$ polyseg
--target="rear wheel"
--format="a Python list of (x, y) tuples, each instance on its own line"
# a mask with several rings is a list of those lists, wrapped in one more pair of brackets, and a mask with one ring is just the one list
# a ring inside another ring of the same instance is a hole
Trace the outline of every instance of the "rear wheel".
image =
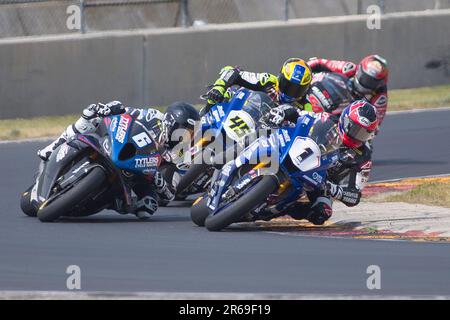
[(205, 221), (209, 214), (209, 210), (206, 204), (207, 202), (207, 197), (202, 197), (202, 199), (200, 200), (192, 206), (191, 211), (191, 220), (197, 225), (201, 227), (205, 227)]
[(33, 187), (33, 185), (27, 189), (21, 196), (20, 203), (21, 208), (24, 214), (31, 217), (36, 217), (37, 213), (37, 209), (31, 204), (31, 191)]
[(268, 196), (276, 190), (278, 186), (277, 179), (273, 176), (265, 176), (253, 186), (248, 192), (233, 202), (233, 203), (217, 214), (213, 215), (208, 215), (205, 221), (206, 228), (210, 231), (219, 231), (240, 219), (245, 214), (251, 211), (264, 201)]
[(45, 222), (50, 222), (55, 220), (61, 216), (73, 211), (77, 206), (91, 196), (99, 193), (106, 179), (106, 173), (99, 167), (94, 167), (88, 174), (75, 184), (72, 188), (58, 196), (54, 200), (47, 204), (45, 203), (38, 209), (37, 215), (40, 221)]

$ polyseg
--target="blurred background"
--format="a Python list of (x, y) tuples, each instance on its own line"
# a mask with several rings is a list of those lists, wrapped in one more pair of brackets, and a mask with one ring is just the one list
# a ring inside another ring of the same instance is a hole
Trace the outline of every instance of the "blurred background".
[[(164, 106), (178, 100), (200, 103), (199, 97), (217, 77), (220, 69), (226, 65), (239, 66), (250, 71), (278, 73), (283, 61), (293, 56), (308, 59), (315, 56), (359, 62), (364, 56), (376, 53), (384, 56), (388, 61), (390, 69), (389, 89), (402, 89), (450, 84), (450, 0), (53, 0), (0, 0), (0, 119), (78, 114), (83, 107), (93, 102), (119, 100), (130, 106)], [(450, 97), (440, 99), (444, 105), (450, 105)], [(367, 11), (375, 5), (380, 15)], [(73, 29), (74, 18), (77, 14), (79, 24)], [(420, 97), (431, 99), (435, 92)]]
[(81, 8), (82, 20), (82, 26), (80, 32), (127, 29), (180, 27), (199, 26), (209, 24), (219, 24), (260, 21), (352, 15), (366, 13), (367, 7), (374, 4), (378, 5), (383, 13), (388, 13), (408, 11), (418, 11), (450, 8), (450, 0), (273, 0), (52, 0), (0, 0), (0, 37), (10, 37), (77, 32), (66, 27), (66, 11), (68, 6), (72, 4), (77, 5)]

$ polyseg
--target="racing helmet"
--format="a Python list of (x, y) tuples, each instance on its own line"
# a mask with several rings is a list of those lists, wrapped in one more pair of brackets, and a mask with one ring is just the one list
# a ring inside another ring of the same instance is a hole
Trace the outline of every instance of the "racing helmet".
[(377, 115), (376, 108), (371, 104), (365, 100), (359, 100), (354, 102), (344, 109), (339, 119), (338, 128), (338, 132), (344, 145), (350, 148), (357, 148), (359, 147), (369, 140), (373, 138), (378, 127), (379, 122)]
[(364, 96), (368, 94), (372, 94), (379, 88), (386, 85), (388, 77), (388, 72), (387, 61), (379, 55), (371, 55), (364, 58), (357, 67), (357, 69), (354, 78), (354, 90), (361, 95)]
[(194, 127), (196, 122), (200, 120), (200, 116), (198, 112), (193, 105), (185, 102), (175, 102), (170, 105), (167, 109), (165, 113), (163, 121), (165, 132), (165, 136), (168, 146), (172, 148), (181, 141), (172, 139), (172, 135), (176, 129), (184, 129), (188, 130), (191, 137), (193, 138)]
[(310, 68), (305, 61), (299, 58), (289, 58), (282, 66), (278, 78), (278, 87), (279, 101), (282, 103), (291, 103), (300, 100), (305, 94), (309, 88), (312, 80), (312, 73)]

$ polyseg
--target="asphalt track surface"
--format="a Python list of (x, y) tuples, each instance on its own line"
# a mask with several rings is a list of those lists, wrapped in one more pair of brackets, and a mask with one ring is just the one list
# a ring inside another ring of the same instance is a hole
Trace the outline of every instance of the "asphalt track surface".
[[(294, 236), (233, 228), (223, 232), (213, 233), (193, 225), (189, 218), (189, 209), (180, 205), (161, 209), (149, 221), (143, 222), (130, 215), (122, 216), (112, 212), (105, 212), (83, 219), (68, 219), (55, 223), (42, 223), (21, 213), (19, 206), (19, 195), (30, 183), (38, 162), (34, 152), (46, 142), (27, 142), (0, 144), (1, 179), (0, 186), (0, 290), (66, 290), (66, 267), (77, 264), (81, 269), (81, 286), (83, 291), (215, 292), (242, 293), (328, 294), (361, 295), (450, 295), (450, 244), (395, 241), (383, 241)], [(375, 144), (373, 180), (450, 173), (450, 110), (388, 115)], [(369, 265), (378, 265), (381, 269), (381, 290), (368, 290), (366, 285), (367, 275), (366, 270)]]

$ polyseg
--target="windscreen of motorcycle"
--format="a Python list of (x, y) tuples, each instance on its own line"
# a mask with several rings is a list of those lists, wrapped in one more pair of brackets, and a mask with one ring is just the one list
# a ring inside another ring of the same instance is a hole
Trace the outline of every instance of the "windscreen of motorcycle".
[(241, 110), (234, 110), (230, 112), (224, 124), (224, 129), (227, 135), (236, 142), (240, 142), (246, 136), (256, 130), (256, 125), (260, 119), (268, 114), (269, 112), (275, 105), (271, 98), (266, 94), (262, 92), (251, 92), (247, 98)]
[(336, 122), (332, 120), (331, 116), (325, 114), (317, 120), (310, 130), (308, 137), (296, 137), (289, 151), (289, 155), (294, 165), (298, 167), (301, 171), (306, 172), (311, 171), (320, 167), (322, 157), (327, 155), (338, 149), (342, 143), (338, 133)]
[(308, 135), (319, 147), (322, 155), (326, 155), (340, 148), (342, 141), (339, 135), (338, 131), (338, 127), (336, 117), (332, 116), (328, 114), (324, 113), (315, 122), (313, 126), (312, 126)]

